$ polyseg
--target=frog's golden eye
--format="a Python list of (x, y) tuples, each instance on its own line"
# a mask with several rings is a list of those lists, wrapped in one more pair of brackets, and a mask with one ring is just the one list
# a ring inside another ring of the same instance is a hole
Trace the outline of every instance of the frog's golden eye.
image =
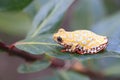
[(57, 37), (57, 41), (60, 42), (62, 42), (63, 41), (61, 37), (59, 37), (61, 36)]

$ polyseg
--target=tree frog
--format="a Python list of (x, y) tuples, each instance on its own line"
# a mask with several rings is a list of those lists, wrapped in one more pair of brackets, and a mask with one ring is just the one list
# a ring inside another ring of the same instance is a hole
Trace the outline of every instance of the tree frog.
[(87, 30), (80, 30), (70, 31), (66, 31), (62, 28), (58, 30), (58, 32), (53, 35), (53, 39), (59, 44), (63, 46), (64, 48), (64, 49), (60, 51), (65, 52), (71, 52), (81, 54), (92, 54), (97, 53), (105, 49), (107, 45), (108, 41), (108, 38), (105, 36), (98, 35), (91, 31)]

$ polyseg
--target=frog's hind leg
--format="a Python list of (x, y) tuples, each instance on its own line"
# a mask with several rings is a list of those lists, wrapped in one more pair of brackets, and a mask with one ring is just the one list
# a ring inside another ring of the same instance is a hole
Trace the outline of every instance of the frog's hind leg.
[(77, 45), (75, 51), (76, 53), (81, 54), (85, 54), (84, 50), (82, 49), (84, 48), (79, 45)]

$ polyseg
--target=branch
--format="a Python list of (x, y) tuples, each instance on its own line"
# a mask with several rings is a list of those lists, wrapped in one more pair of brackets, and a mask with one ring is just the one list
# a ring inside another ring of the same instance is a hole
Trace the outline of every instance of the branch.
[(84, 67), (79, 61), (75, 60), (63, 60), (55, 58), (51, 60), (53, 61), (52, 62), (51, 67), (57, 68), (61, 68), (67, 70), (65, 69), (70, 70), (71, 70), (79, 73), (90, 77), (91, 79), (94, 78), (96, 79), (97, 78), (101, 80), (104, 80), (102, 79), (106, 77), (101, 73), (99, 72), (95, 72), (89, 69)]
[(1, 42), (0, 43), (0, 49), (5, 51), (9, 53), (9, 55), (14, 55), (22, 58), (26, 60), (27, 61), (33, 61), (43, 59), (43, 55), (34, 55), (25, 51), (21, 50), (17, 48), (13, 45), (7, 46), (5, 43)]

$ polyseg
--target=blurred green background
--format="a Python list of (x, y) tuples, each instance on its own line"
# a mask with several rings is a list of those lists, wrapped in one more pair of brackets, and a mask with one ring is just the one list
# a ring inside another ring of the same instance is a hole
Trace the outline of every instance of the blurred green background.
[[(8, 36), (25, 36), (27, 32), (31, 28), (32, 24), (32, 21), (35, 15), (39, 10), (41, 6), (45, 4), (48, 0), (33, 0), (35, 1), (29, 0), (0, 0), (0, 31), (1, 33), (5, 33)], [(76, 0), (73, 5), (72, 5), (68, 11), (65, 16), (65, 19), (63, 21), (63, 26), (61, 27), (66, 27), (73, 30), (80, 29), (90, 29), (92, 25), (93, 25), (106, 18), (115, 14), (119, 12), (120, 7), (119, 4), (120, 4), (119, 0)], [(108, 27), (107, 25), (106, 27)]]
[[(40, 10), (41, 6), (45, 4), (45, 3), (49, 1), (49, 0), (14, 0), (0, 0), (0, 35), (2, 40), (7, 42), (10, 43), (15, 41), (15, 39), (18, 40), (24, 37), (26, 37), (25, 36), (31, 27), (32, 25), (32, 21), (37, 12)], [(118, 0), (75, 0), (74, 4), (71, 6), (65, 15), (65, 16), (62, 22), (62, 27), (66, 28), (67, 30), (72, 29), (70, 30), (83, 29), (91, 29), (91, 26), (105, 19), (118, 13), (119, 13), (120, 7), (120, 1)], [(8, 37), (9, 37), (9, 41), (5, 39)], [(105, 27), (110, 27), (108, 26), (107, 26)]]
[[(111, 44), (113, 45), (107, 48), (112, 52), (112, 51), (114, 48), (116, 53), (120, 54), (120, 0), (75, 0), (75, 1), (72, 5), (67, 11), (64, 16), (61, 23), (61, 27), (65, 28), (67, 30), (71, 30), (86, 29), (91, 30), (99, 34), (109, 36), (110, 40), (111, 40), (110, 43)], [(25, 38), (28, 32), (32, 26), (33, 25), (32, 22), (35, 16), (42, 6), (50, 0), (0, 0), (0, 40), (5, 42), (8, 44), (10, 44), (23, 39)], [(11, 57), (6, 56), (6, 54), (1, 54), (0, 58), (0, 62), (3, 64), (0, 64), (0, 80), (10, 80), (19, 80), (23, 78), (26, 80), (29, 80), (31, 76), (32, 75), (22, 75), (16, 72), (16, 67), (21, 63), (25, 62), (24, 61), (18, 58), (13, 57), (9, 58)], [(89, 59), (83, 62), (84, 64), (85, 65), (96, 71), (97, 70), (105, 70), (105, 73), (108, 75), (120, 75), (120, 69), (119, 71), (120, 64), (120, 60), (117, 55), (117, 57), (111, 57), (95, 59), (89, 60)], [(34, 77), (38, 76), (39, 73), (42, 77), (42, 72), (40, 72), (35, 74), (34, 73)], [(10, 63), (14, 63), (16, 65), (10, 65)], [(115, 49), (116, 45), (119, 47)], [(46, 70), (44, 73), (48, 71), (49, 73), (49, 70)], [(10, 73), (6, 73), (7, 70)]]

